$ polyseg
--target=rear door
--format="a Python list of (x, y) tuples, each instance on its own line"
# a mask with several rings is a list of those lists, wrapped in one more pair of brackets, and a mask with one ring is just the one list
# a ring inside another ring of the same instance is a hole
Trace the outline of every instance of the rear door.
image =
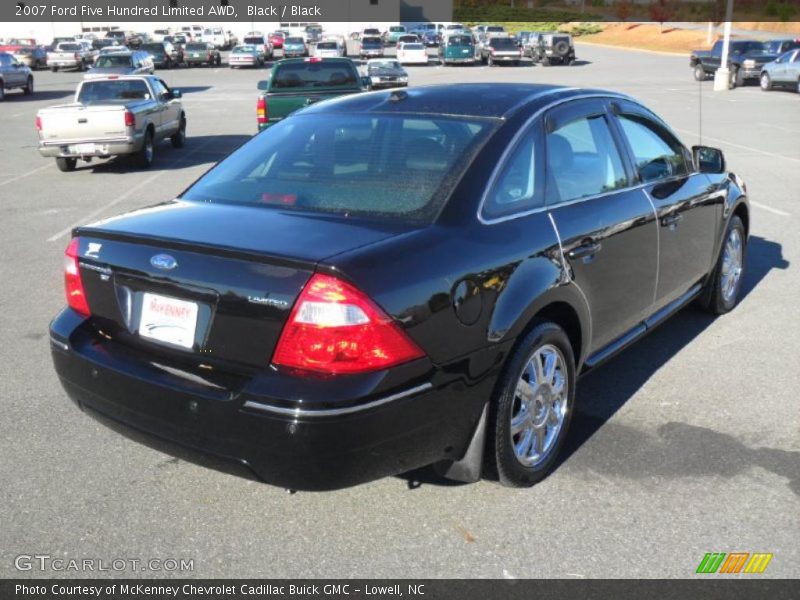
[(592, 351), (600, 349), (617, 339), (641, 322), (652, 310), (656, 286), (658, 259), (658, 234), (653, 208), (645, 194), (631, 185), (631, 174), (626, 167), (621, 144), (611, 124), (606, 100), (578, 100), (550, 111), (545, 118), (545, 144), (547, 171), (545, 199), (560, 236), (564, 256), (574, 281), (586, 297), (592, 320)]
[(660, 245), (657, 305), (662, 306), (677, 298), (702, 279), (711, 269), (717, 228), (720, 222), (723, 198), (717, 193), (712, 193), (711, 184), (707, 176), (694, 170), (690, 153), (663, 123), (645, 108), (630, 102), (614, 102), (615, 121), (630, 153), (636, 183), (643, 184), (643, 189), (652, 202), (657, 213)]

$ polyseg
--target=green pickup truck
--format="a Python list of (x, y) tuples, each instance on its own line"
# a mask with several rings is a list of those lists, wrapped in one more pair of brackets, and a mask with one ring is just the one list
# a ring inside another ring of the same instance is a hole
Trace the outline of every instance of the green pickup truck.
[(322, 100), (344, 95), (368, 91), (369, 83), (360, 74), (355, 64), (348, 58), (317, 58), (288, 59), (281, 60), (273, 66), (269, 79), (258, 82), (258, 89), (262, 91), (257, 103), (257, 124), (260, 131), (278, 122), (293, 112)]

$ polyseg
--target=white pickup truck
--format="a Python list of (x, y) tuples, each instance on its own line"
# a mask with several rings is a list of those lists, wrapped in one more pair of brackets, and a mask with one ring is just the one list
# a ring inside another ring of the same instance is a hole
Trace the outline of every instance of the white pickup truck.
[(36, 126), (39, 137), (39, 153), (45, 157), (55, 157), (59, 170), (73, 171), (79, 158), (89, 163), (94, 157), (107, 158), (120, 155), (133, 155), (138, 166), (146, 168), (152, 165), (155, 143), (169, 138), (174, 148), (182, 148), (185, 142), (186, 130), (186, 118), (180, 99), (180, 90), (172, 90), (156, 76), (109, 76), (80, 82), (73, 102), (42, 109), (36, 115)]
[(84, 72), (94, 61), (97, 56), (98, 52), (92, 48), (90, 43), (83, 41), (77, 41), (73, 42), (62, 42), (58, 44), (54, 50), (47, 53), (47, 65), (54, 73), (60, 69), (73, 68)]

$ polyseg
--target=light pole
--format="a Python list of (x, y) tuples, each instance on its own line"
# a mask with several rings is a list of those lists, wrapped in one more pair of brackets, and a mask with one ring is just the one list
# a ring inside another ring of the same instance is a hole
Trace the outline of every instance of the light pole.
[(723, 34), (723, 45), (720, 66), (715, 73), (714, 80), (714, 91), (722, 91), (730, 89), (731, 73), (728, 63), (733, 5), (734, 0), (727, 0), (727, 4)]

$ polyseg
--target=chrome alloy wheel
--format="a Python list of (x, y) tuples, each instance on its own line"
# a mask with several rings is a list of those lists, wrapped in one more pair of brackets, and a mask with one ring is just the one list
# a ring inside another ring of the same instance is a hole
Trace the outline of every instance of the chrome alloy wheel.
[(551, 451), (555, 447), (565, 419), (568, 394), (568, 374), (565, 360), (559, 349), (552, 345), (548, 344), (538, 348), (528, 361), (517, 384), (511, 415), (511, 425), (510, 430), (511, 440), (517, 460), (526, 467), (534, 467), (547, 459)]
[(730, 303), (735, 297), (743, 269), (743, 248), (741, 232), (738, 229), (732, 228), (725, 243), (721, 273), (721, 291), (723, 299), (726, 303)]

